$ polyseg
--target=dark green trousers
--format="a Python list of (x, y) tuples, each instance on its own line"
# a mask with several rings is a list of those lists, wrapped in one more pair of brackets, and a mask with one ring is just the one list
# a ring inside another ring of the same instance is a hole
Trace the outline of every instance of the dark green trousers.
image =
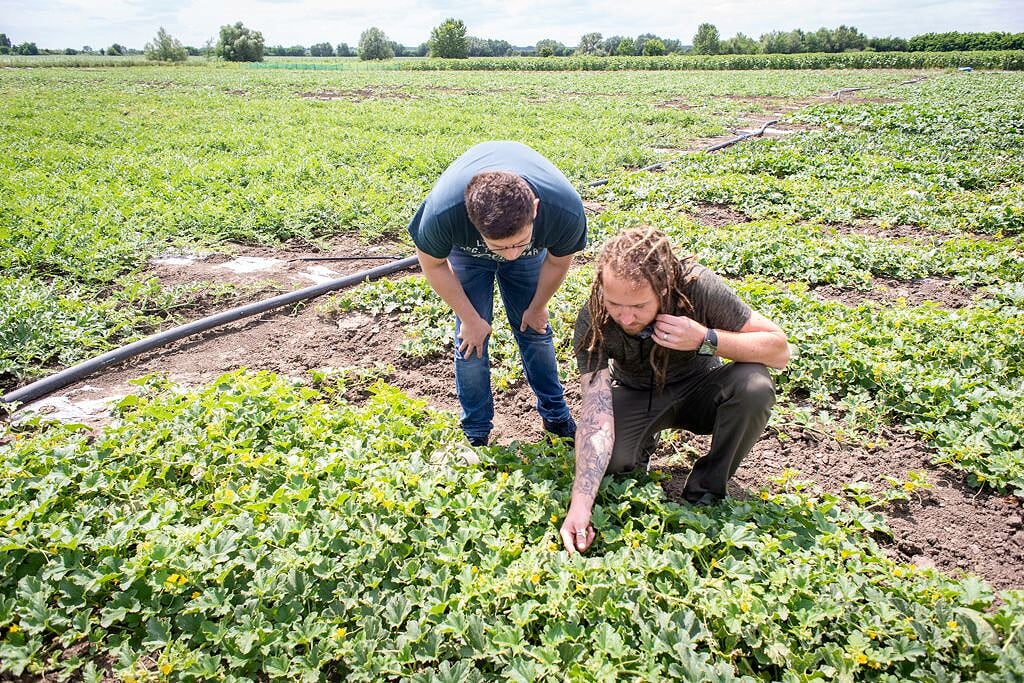
[(702, 377), (667, 385), (662, 392), (631, 389), (613, 382), (612, 387), (615, 434), (613, 452), (607, 473), (622, 473), (646, 465), (656, 445), (659, 432), (665, 429), (685, 429), (694, 433), (713, 435), (709, 452), (697, 460), (685, 484), (684, 497), (694, 502), (707, 492), (724, 498), (727, 483), (763, 432), (775, 401), (774, 384), (765, 366), (757, 363), (727, 363)]

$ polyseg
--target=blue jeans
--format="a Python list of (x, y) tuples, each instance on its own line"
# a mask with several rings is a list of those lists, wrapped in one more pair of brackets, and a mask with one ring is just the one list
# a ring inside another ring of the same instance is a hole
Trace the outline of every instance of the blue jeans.
[[(455, 247), (448, 256), (448, 260), (465, 293), (476, 311), (488, 324), (492, 324), (494, 283), (496, 275), (500, 294), (518, 347), (526, 378), (537, 398), (537, 411), (546, 422), (562, 422), (569, 419), (570, 415), (558, 375), (552, 332), (549, 325), (543, 334), (530, 329), (520, 331), (523, 313), (533, 300), (546, 250), (542, 250), (535, 256), (521, 257), (513, 261), (495, 261), (471, 256)], [(456, 389), (462, 409), (461, 421), (462, 429), (469, 438), (487, 437), (493, 426), (494, 403), (491, 389), (489, 356), (487, 352), (488, 338), (484, 343), (484, 354), (480, 358), (474, 353), (465, 358), (458, 350), (461, 321), (456, 315), (455, 335), (455, 367)]]

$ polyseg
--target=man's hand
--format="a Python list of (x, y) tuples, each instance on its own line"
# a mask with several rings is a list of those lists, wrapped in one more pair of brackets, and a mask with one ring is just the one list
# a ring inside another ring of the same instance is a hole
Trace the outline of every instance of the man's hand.
[(591, 516), (590, 511), (571, 506), (561, 527), (560, 532), (564, 547), (570, 555), (577, 551), (582, 553), (590, 547), (596, 537), (596, 533), (590, 523)]
[(478, 316), (472, 321), (462, 320), (458, 337), (460, 343), (458, 349), (463, 358), (469, 358), (475, 351), (478, 357), (482, 357), (488, 335), (490, 335), (492, 330), (491, 325), (487, 323), (484, 319)]
[(528, 307), (523, 313), (520, 331), (526, 331), (528, 327), (536, 332), (543, 335), (547, 330), (549, 315), (547, 308), (543, 307), (538, 308)]
[(664, 347), (682, 351), (691, 351), (697, 349), (703, 341), (707, 331), (706, 327), (686, 316), (676, 316), (665, 314), (658, 314), (655, 321), (653, 338), (657, 344)]

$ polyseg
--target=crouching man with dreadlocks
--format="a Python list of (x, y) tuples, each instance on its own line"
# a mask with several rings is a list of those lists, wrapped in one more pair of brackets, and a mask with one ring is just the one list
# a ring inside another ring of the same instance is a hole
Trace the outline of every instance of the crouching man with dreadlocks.
[(783, 369), (789, 360), (788, 342), (780, 327), (743, 303), (719, 276), (688, 258), (677, 259), (666, 236), (656, 229), (640, 228), (623, 232), (606, 243), (599, 256), (590, 297), (577, 319), (574, 340), (582, 387), (582, 402), (576, 437), (576, 470), (569, 510), (560, 532), (568, 552), (587, 550), (597, 535), (591, 523), (591, 510), (603, 476), (646, 466), (662, 429), (682, 429), (713, 436), (710, 451), (696, 462), (684, 486), (685, 500), (698, 505), (713, 505), (726, 495), (726, 484), (762, 433), (775, 400), (774, 384), (765, 366)]

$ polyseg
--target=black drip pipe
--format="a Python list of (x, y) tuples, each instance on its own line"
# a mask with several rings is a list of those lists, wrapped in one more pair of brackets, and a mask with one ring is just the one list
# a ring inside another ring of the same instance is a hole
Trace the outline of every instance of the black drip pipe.
[[(326, 293), (383, 277), (392, 273), (418, 265), (418, 257), (412, 256), (348, 276), (250, 304), (231, 309), (155, 334), (71, 367), (0, 397), (0, 403), (27, 403), (49, 394), (110, 366), (147, 351), (186, 337), (247, 317), (316, 297)], [(5, 408), (0, 405), (0, 413)]]
[[(764, 124), (759, 131), (745, 133), (731, 139), (700, 150), (699, 152), (711, 153), (736, 144), (749, 138), (762, 136), (768, 127), (778, 122), (780, 119), (775, 119)], [(665, 160), (637, 170), (642, 171), (654, 171), (663, 170), (671, 160)], [(586, 184), (585, 187), (598, 187), (603, 186), (609, 183), (609, 179), (600, 179)]]

